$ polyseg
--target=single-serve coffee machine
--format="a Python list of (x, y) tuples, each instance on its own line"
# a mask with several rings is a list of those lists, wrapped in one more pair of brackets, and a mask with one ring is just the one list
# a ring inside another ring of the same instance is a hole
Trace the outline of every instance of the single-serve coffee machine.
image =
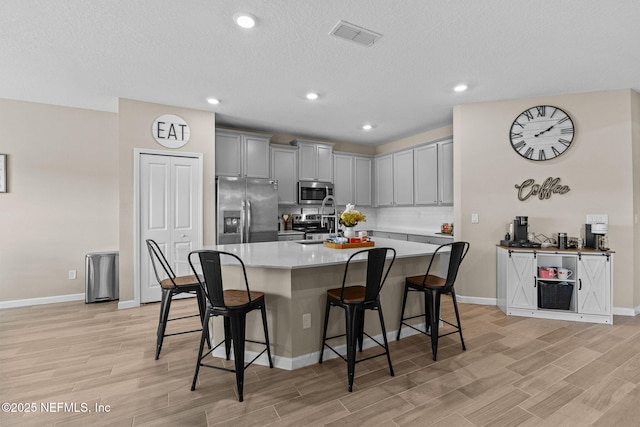
[(513, 234), (512, 239), (513, 241), (522, 243), (528, 241), (528, 216), (516, 216), (513, 225)]
[(604, 223), (596, 223), (592, 224), (585, 224), (585, 247), (593, 249), (605, 251), (609, 249), (608, 244), (608, 240), (606, 235), (608, 232), (608, 224)]
[(509, 223), (510, 228), (509, 237), (505, 236), (505, 240), (501, 240), (500, 244), (504, 246), (515, 247), (537, 248), (542, 247), (540, 243), (529, 241), (528, 234), (528, 216), (516, 216), (512, 225)]

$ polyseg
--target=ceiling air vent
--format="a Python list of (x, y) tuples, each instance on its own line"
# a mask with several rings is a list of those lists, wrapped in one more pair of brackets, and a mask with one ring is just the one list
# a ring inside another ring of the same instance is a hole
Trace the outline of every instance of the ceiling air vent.
[(372, 31), (341, 20), (336, 25), (329, 34), (369, 47), (375, 43), (382, 35)]

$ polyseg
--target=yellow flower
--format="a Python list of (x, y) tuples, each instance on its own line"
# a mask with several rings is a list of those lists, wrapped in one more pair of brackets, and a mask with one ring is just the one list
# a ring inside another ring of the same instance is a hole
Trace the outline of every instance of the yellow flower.
[(366, 221), (366, 216), (360, 212), (356, 210), (349, 210), (351, 211), (346, 211), (339, 214), (339, 223), (347, 227), (352, 227), (356, 225), (360, 222)]

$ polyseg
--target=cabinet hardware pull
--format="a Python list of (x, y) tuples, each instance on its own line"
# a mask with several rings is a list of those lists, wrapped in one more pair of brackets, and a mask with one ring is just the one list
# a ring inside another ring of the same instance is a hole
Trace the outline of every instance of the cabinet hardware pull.
[(538, 287), (537, 286), (537, 283), (536, 276), (534, 276), (534, 288)]
[(577, 290), (581, 290), (582, 288), (582, 283), (581, 279), (577, 280), (579, 281), (579, 289)]

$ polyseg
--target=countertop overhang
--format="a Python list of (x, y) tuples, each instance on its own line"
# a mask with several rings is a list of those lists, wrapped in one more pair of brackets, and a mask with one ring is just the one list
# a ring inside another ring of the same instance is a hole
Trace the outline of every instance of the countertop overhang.
[[(311, 245), (305, 245), (294, 242), (271, 242), (236, 244), (206, 246), (202, 249), (211, 249), (233, 253), (241, 258), (247, 267), (285, 269), (295, 269), (345, 264), (351, 255), (361, 249), (332, 249), (321, 244)], [(424, 256), (429, 256), (434, 254), (439, 245), (389, 239), (375, 237), (370, 240), (375, 241), (375, 247), (393, 247), (396, 251), (396, 258), (404, 258)]]

